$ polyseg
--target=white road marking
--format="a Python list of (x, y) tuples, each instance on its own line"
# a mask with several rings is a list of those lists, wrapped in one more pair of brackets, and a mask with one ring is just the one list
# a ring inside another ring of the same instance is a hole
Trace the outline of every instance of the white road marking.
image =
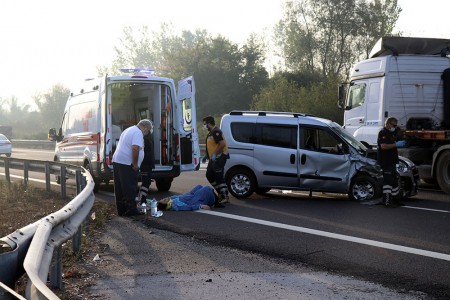
[[(450, 255), (442, 253), (435, 252), (403, 246), (387, 243), (366, 239), (349, 236), (318, 230), (302, 227), (295, 226), (252, 218), (206, 210), (198, 210), (197, 212), (214, 215), (227, 218), (263, 225), (289, 230), (311, 234), (341, 240), (377, 247), (402, 252), (424, 256), (443, 260), (450, 261)], [(430, 211), (449, 213), (450, 211), (423, 208), (406, 206), (401, 206), (404, 208), (416, 209)], [(104, 192), (100, 192), (101, 194), (105, 194), (109, 196), (114, 196), (114, 193)], [(45, 183), (45, 180), (32, 179), (28, 180)], [(10, 175), (11, 177), (24, 179), (23, 177), (14, 175)], [(58, 185), (52, 182), (51, 184)], [(5, 174), (1, 173), (1, 176)]]
[(198, 210), (198, 212), (236, 220), (258, 224), (268, 226), (289, 230), (336, 239), (351, 242), (372, 246), (402, 252), (418, 255), (439, 259), (443, 260), (450, 261), (450, 255), (442, 253), (435, 252), (409, 247), (366, 239), (349, 236), (313, 229), (268, 221), (246, 217), (206, 210)]
[(446, 210), (442, 210), (426, 208), (411, 206), (401, 206), (401, 208), (405, 208), (421, 210), (431, 211), (435, 212), (450, 213), (450, 211)]

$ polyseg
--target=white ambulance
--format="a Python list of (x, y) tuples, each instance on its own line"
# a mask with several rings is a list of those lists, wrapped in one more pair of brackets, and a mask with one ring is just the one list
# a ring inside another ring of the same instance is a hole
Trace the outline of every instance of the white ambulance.
[[(54, 156), (54, 161), (80, 165), (90, 171), (96, 183), (96, 191), (101, 182), (109, 182), (113, 177), (112, 157), (117, 143), (123, 130), (130, 126), (136, 125), (140, 120), (146, 118), (152, 120), (154, 124), (153, 140), (155, 160), (155, 167), (152, 172), (152, 176), (159, 191), (166, 191), (170, 189), (173, 178), (179, 176), (182, 171), (198, 170), (200, 165), (199, 159), (200, 153), (198, 135), (196, 125), (195, 87), (193, 77), (189, 77), (179, 81), (177, 91), (173, 79), (155, 76), (153, 70), (129, 69), (122, 69), (125, 75), (119, 76), (108, 76), (95, 80), (86, 80), (79, 88), (72, 90), (67, 102), (59, 131), (52, 127), (49, 131), (49, 139), (57, 141)], [(61, 178), (57, 177), (58, 183)]]

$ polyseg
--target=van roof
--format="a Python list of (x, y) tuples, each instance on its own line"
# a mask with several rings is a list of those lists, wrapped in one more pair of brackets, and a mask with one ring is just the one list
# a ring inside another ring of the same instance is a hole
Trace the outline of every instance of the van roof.
[(323, 125), (325, 124), (329, 126), (333, 121), (315, 116), (311, 114), (304, 113), (290, 112), (268, 111), (243, 111), (233, 110), (228, 114), (223, 117), (229, 116), (233, 117), (244, 116), (262, 117), (281, 118), (302, 118), (307, 124), (314, 125), (314, 124), (319, 125)]

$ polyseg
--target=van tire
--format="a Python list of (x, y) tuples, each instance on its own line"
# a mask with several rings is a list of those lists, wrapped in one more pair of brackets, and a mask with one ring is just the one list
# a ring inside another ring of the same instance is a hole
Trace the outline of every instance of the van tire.
[(438, 161), (436, 165), (436, 176), (438, 184), (442, 191), (448, 194), (450, 194), (450, 150), (447, 150), (440, 155)]
[(159, 179), (155, 179), (155, 181), (157, 188), (159, 192), (165, 192), (170, 190), (173, 179), (171, 178), (161, 178)]
[(242, 168), (237, 168), (230, 171), (227, 175), (226, 181), (229, 191), (234, 197), (239, 198), (246, 198), (252, 195), (256, 188), (256, 181), (252, 173), (246, 169)]
[(365, 201), (369, 200), (374, 199), (381, 196), (381, 187), (375, 179), (367, 175), (358, 175), (353, 178), (350, 186), (349, 195), (350, 200), (355, 201)]

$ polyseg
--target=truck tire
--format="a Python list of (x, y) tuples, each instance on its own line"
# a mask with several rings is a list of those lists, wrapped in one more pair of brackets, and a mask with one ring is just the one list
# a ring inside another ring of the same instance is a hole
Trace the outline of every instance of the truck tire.
[(442, 191), (443, 191), (448, 194), (450, 194), (450, 150), (447, 150), (441, 154), (437, 162), (436, 169), (436, 176), (438, 184)]

